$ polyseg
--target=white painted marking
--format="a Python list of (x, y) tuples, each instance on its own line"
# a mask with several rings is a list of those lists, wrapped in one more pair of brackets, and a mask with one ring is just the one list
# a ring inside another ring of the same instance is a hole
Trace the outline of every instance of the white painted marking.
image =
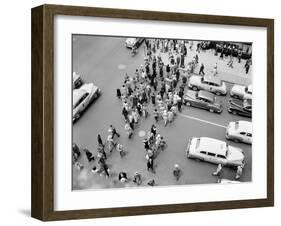
[(138, 135), (140, 136), (138, 137), (144, 137), (146, 133), (146, 132), (142, 130), (143, 131), (139, 131)]
[(183, 114), (180, 113), (179, 115), (184, 117), (187, 118), (199, 121), (205, 123), (220, 127), (224, 128), (228, 128), (226, 126), (215, 123), (205, 120), (204, 120), (194, 117)]

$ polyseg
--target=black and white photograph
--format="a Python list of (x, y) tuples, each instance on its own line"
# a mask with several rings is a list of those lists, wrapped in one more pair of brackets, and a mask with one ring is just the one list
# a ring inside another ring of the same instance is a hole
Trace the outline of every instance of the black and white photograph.
[(216, 41), (202, 40), (143, 37), (121, 37), (78, 34), (72, 34), (72, 113), (72, 190), (129, 188), (163, 186), (181, 186), (213, 184), (251, 183), (252, 177), (252, 97), (253, 92), (252, 81), (252, 43), (227, 41), (221, 40)]

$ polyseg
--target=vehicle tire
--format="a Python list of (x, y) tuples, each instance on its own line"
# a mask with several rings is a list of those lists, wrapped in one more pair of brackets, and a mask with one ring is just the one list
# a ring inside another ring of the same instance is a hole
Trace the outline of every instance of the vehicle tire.
[(192, 90), (197, 91), (198, 89), (195, 85), (194, 87), (193, 85)]
[(195, 158), (190, 156), (191, 155), (187, 155), (187, 158), (193, 160), (197, 160)]
[(237, 143), (241, 142), (237, 139), (232, 140), (236, 143)]
[(239, 96), (235, 95), (233, 95), (233, 98), (240, 99)]
[(223, 95), (219, 92), (214, 93), (218, 96)]
[(214, 109), (210, 108), (209, 110), (212, 114), (214, 111)]
[(218, 111), (215, 113), (221, 114), (222, 112), (222, 110)]
[(231, 111), (232, 114), (237, 115), (237, 112), (235, 111)]
[(187, 106), (191, 106), (191, 104), (188, 100), (185, 104)]

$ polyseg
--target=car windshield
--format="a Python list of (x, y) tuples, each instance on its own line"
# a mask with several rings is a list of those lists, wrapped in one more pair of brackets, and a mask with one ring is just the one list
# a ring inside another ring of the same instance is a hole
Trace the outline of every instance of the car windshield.
[(200, 139), (199, 137), (196, 141), (196, 148), (195, 146), (196, 150), (199, 146), (200, 144)]

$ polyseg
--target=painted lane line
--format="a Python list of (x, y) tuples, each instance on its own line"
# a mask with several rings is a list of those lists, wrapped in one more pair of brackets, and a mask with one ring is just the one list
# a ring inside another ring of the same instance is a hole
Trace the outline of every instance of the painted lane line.
[(204, 120), (194, 117), (190, 116), (180, 113), (179, 114), (180, 116), (191, 119), (195, 120), (209, 124), (220, 127), (224, 128), (228, 128), (226, 126), (215, 123), (208, 121)]

